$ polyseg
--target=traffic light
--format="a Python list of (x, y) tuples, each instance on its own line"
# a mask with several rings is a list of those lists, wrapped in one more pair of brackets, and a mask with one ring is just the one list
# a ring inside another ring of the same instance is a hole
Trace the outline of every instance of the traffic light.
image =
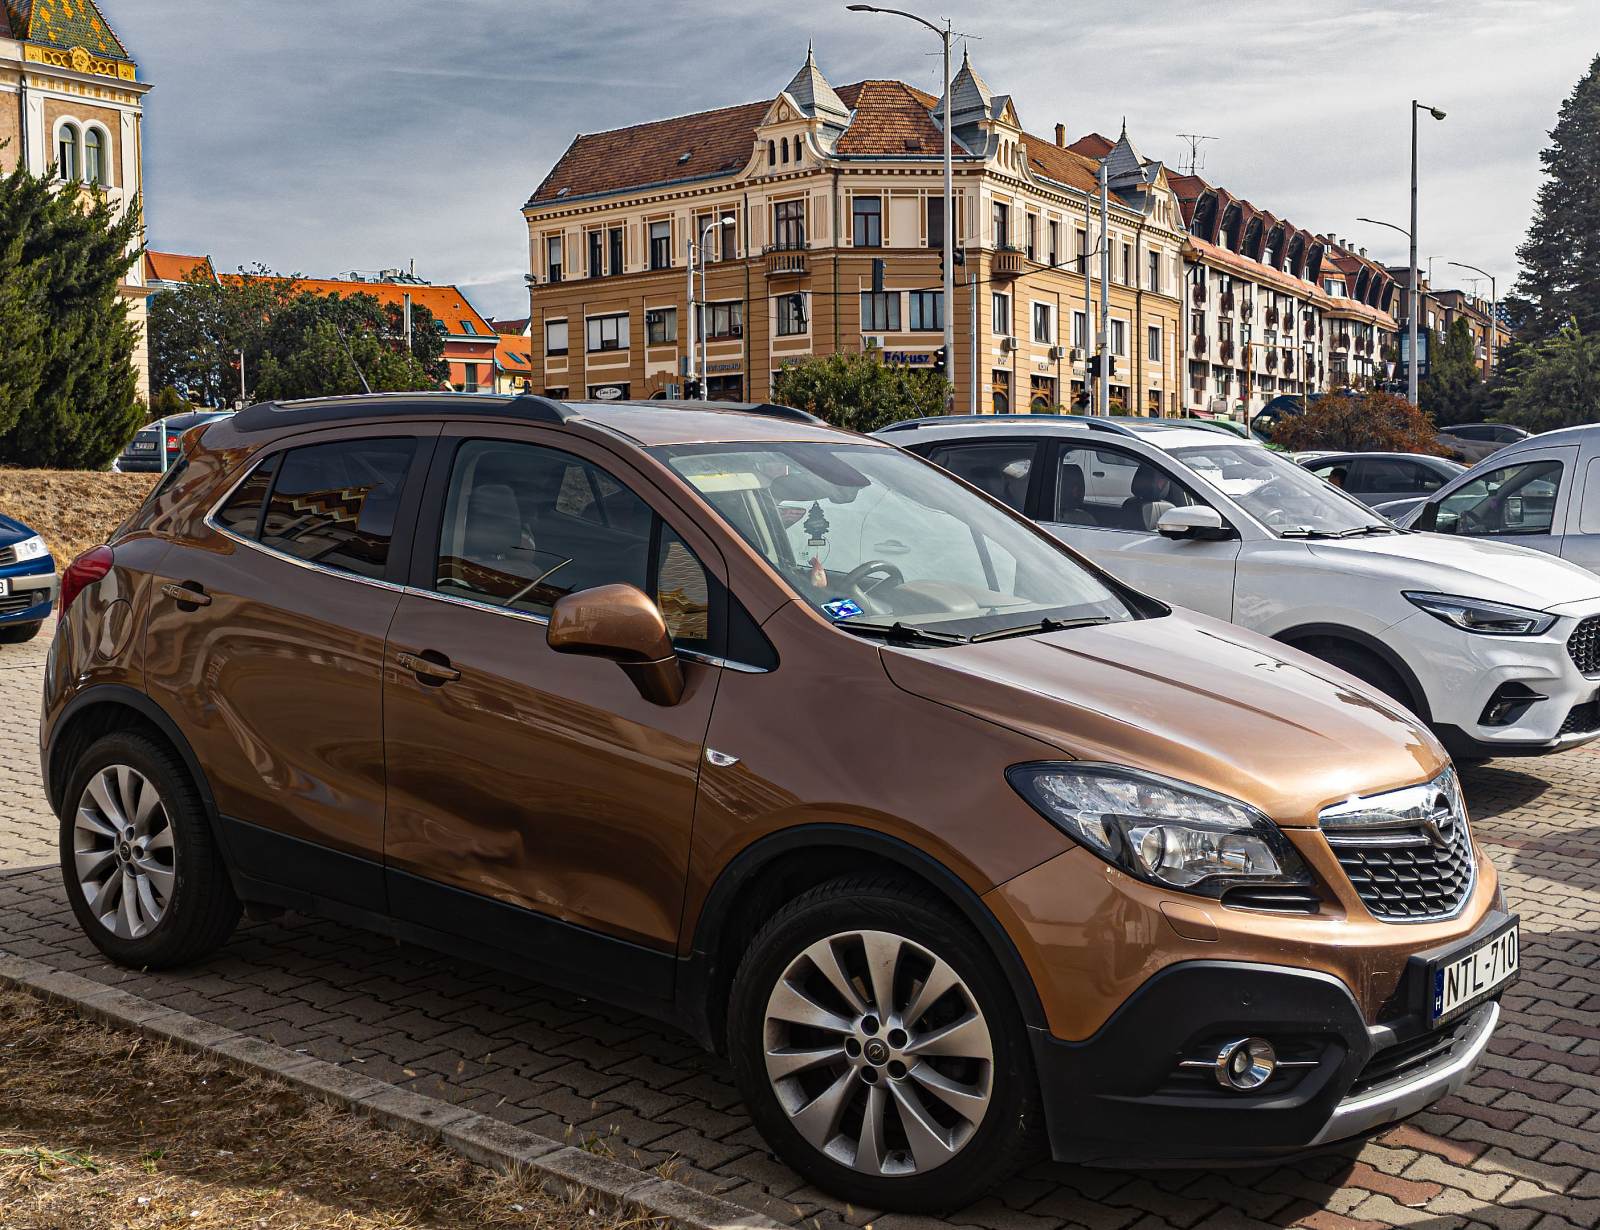
[(683, 400), (699, 400), (701, 397), (701, 382), (697, 379), (692, 378), (685, 381), (683, 387)]
[(948, 365), (948, 356), (946, 348), (941, 346), (934, 353), (933, 368), (936, 373), (942, 376), (947, 375)]
[[(964, 248), (958, 247), (954, 251), (954, 265), (958, 267), (964, 267), (965, 261), (965, 255)], [(939, 250), (939, 269), (941, 282), (945, 273), (945, 253), (942, 245)]]

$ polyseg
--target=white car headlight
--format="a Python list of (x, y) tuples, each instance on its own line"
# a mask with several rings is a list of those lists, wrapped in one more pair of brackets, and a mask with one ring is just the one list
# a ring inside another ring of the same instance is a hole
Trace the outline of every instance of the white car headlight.
[(1517, 636), (1530, 636), (1542, 634), (1556, 622), (1556, 616), (1537, 610), (1481, 599), (1405, 590), (1404, 597), (1418, 607), (1444, 622), (1466, 631), (1490, 635)]
[(1119, 766), (1063, 762), (1016, 765), (1007, 772), (1008, 782), (1037, 810), (1079, 844), (1136, 878), (1165, 887), (1213, 897), (1242, 883), (1310, 884), (1309, 872), (1289, 842), (1266, 816), (1241, 802), (1192, 785)]
[(48, 549), (43, 539), (37, 534), (13, 544), (14, 558), (19, 562), (40, 558), (48, 555)]

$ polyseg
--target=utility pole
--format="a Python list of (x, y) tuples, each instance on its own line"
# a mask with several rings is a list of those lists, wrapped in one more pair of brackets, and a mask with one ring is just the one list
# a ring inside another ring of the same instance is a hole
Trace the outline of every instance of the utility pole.
[(971, 326), (970, 330), (971, 360), (969, 413), (978, 414), (979, 388), (979, 303), (978, 280), (974, 271), (968, 269), (968, 275), (971, 292)]
[(1098, 173), (1101, 226), (1100, 318), (1097, 336), (1097, 365), (1099, 381), (1099, 414), (1104, 417), (1110, 416), (1110, 387), (1107, 360), (1109, 317), (1110, 246), (1109, 239), (1108, 176), (1106, 162), (1101, 160)]
[(1415, 406), (1418, 402), (1418, 373), (1419, 365), (1418, 342), (1419, 323), (1418, 250), (1417, 236), (1418, 220), (1418, 112), (1426, 108), (1436, 121), (1445, 119), (1445, 112), (1435, 107), (1426, 107), (1416, 100), (1412, 100), (1411, 125), (1410, 203), (1409, 318), (1408, 400)]

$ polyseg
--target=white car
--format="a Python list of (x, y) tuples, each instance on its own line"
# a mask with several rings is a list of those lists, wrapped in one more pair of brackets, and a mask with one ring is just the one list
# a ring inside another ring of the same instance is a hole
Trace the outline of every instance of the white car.
[[(1454, 755), (1464, 759), (1556, 752), (1600, 737), (1600, 575), (1539, 552), (1497, 542), (1408, 532), (1269, 449), (1159, 420), (1073, 418), (1064, 416), (958, 416), (896, 423), (876, 434), (939, 464), (1028, 516), (1123, 582), (1160, 599), (1241, 624), (1335, 664), (1404, 704), (1427, 721)], [(877, 552), (892, 563), (892, 535)]]

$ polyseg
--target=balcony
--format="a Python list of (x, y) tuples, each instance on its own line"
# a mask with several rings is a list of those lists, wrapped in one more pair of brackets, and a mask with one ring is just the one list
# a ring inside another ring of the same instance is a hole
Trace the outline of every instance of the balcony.
[(767, 247), (764, 252), (766, 277), (803, 276), (808, 272), (808, 255), (805, 247), (779, 244)]
[(1026, 261), (1025, 253), (1021, 249), (1010, 247), (996, 249), (994, 254), (990, 276), (997, 279), (1018, 277), (1025, 271)]

